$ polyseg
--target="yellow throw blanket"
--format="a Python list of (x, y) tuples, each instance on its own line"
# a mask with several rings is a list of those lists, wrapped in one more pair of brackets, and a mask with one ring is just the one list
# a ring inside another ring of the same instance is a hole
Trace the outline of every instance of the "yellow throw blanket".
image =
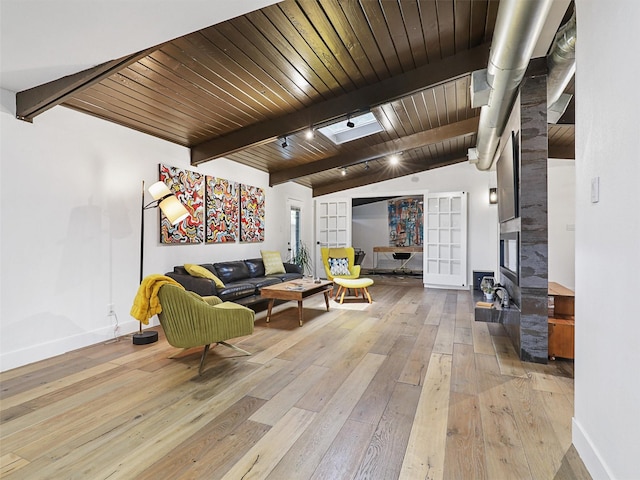
[(139, 287), (130, 312), (131, 316), (135, 318), (146, 325), (151, 317), (163, 311), (158, 298), (158, 292), (161, 286), (168, 284), (179, 286), (184, 289), (180, 284), (171, 278), (160, 274), (153, 274), (144, 278)]

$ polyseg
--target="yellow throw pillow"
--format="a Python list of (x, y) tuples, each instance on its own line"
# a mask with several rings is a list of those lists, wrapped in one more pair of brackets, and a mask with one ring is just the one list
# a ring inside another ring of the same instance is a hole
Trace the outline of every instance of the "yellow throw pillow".
[(265, 275), (280, 274), (286, 273), (286, 271), (282, 261), (281, 256), (279, 251), (265, 251), (261, 250), (261, 254), (263, 261), (265, 269)]
[(221, 288), (226, 288), (223, 282), (209, 270), (199, 265), (193, 264), (185, 264), (184, 267), (190, 275), (197, 277), (209, 279), (214, 281), (216, 287)]

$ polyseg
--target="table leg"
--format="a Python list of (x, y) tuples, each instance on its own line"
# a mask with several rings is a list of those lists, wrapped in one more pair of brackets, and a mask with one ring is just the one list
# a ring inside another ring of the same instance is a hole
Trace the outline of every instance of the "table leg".
[(329, 290), (328, 290), (324, 292), (325, 301), (326, 305), (327, 311), (329, 311)]
[(302, 300), (299, 300), (298, 303), (299, 322), (299, 325), (302, 326), (303, 324), (303, 304)]
[(272, 309), (273, 305), (274, 305), (275, 299), (270, 299), (268, 305), (268, 310), (266, 319), (266, 323), (269, 323), (270, 321)]

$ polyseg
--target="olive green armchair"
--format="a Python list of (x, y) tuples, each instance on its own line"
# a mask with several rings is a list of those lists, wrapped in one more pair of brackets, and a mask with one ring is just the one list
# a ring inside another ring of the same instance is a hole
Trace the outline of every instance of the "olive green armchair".
[(158, 315), (160, 323), (165, 333), (168, 343), (174, 347), (186, 349), (204, 345), (198, 373), (202, 374), (204, 363), (210, 344), (219, 344), (232, 348), (249, 356), (250, 353), (226, 342), (226, 340), (247, 335), (253, 333), (255, 314), (253, 310), (232, 302), (224, 302), (215, 296), (201, 297), (193, 292), (187, 291), (178, 286), (167, 284), (159, 288), (158, 297), (162, 310)]

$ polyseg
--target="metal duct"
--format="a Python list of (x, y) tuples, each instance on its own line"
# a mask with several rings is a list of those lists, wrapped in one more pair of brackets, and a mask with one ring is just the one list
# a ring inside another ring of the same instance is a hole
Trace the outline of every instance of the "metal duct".
[(503, 132), (518, 93), (518, 88), (523, 78), (535, 46), (554, 0), (500, 0), (487, 72), (487, 81), (491, 89), (489, 104), (481, 108), (478, 131), (477, 146), (478, 161), (476, 165), (479, 170), (487, 170), (491, 168), (499, 143), (499, 139)]
[(562, 94), (575, 73), (576, 66), (575, 61), (575, 48), (577, 35), (576, 24), (576, 16), (575, 9), (570, 19), (558, 32), (548, 57), (547, 55), (548, 75), (547, 91), (548, 123), (556, 123), (564, 112), (572, 96), (568, 94)]

